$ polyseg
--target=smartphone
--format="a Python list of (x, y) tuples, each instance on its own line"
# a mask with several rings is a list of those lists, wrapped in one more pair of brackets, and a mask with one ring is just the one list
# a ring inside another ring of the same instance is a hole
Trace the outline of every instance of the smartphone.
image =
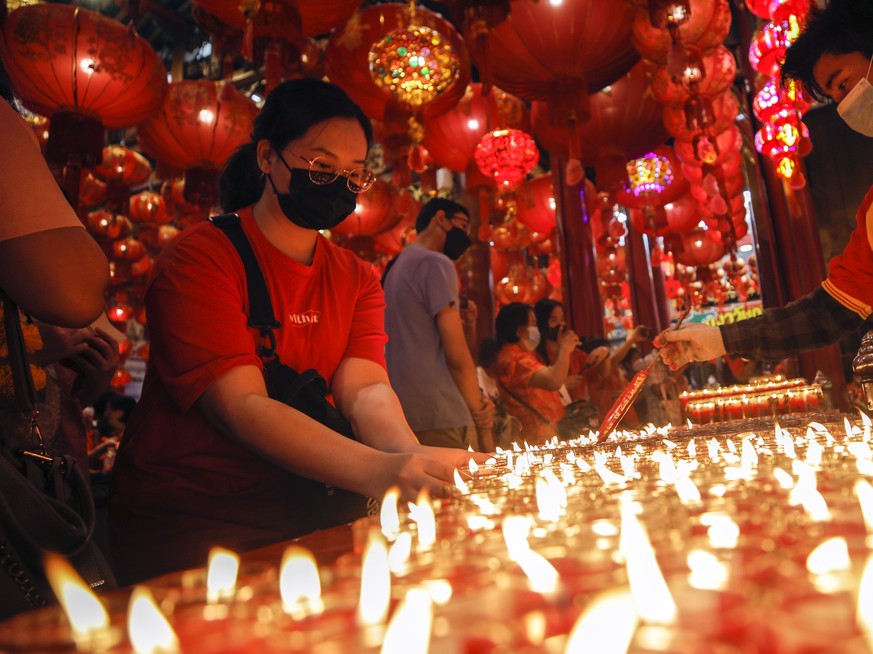
[(467, 309), (469, 304), (467, 295), (460, 295), (459, 300), (459, 307), (462, 309)]

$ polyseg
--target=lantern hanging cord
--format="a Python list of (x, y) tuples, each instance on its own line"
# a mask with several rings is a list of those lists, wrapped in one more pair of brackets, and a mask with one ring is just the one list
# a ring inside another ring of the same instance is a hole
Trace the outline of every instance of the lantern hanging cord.
[(72, 64), (73, 68), (72, 75), (72, 90), (74, 106), (79, 107), (78, 90), (78, 75), (80, 67), (78, 57), (78, 40), (80, 32), (79, 13), (80, 8), (77, 6), (74, 11), (73, 18), (73, 51)]

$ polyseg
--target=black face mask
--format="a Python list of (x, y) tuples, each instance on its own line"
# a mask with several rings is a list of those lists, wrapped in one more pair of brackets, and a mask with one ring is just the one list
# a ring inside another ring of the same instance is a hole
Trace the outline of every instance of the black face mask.
[(446, 234), (446, 240), (443, 250), (444, 254), (452, 260), (457, 260), (471, 245), (471, 240), (464, 230), (457, 227), (452, 227)]
[(561, 326), (559, 325), (557, 326), (548, 328), (546, 331), (546, 339), (553, 341), (557, 341), (560, 335), (561, 331)]
[(269, 174), (267, 176), (277, 198), (281, 210), (290, 221), (302, 228), (316, 230), (329, 229), (339, 224), (356, 209), (356, 194), (349, 189), (345, 177), (341, 175), (329, 184), (319, 185), (311, 181), (308, 170), (288, 168), (292, 172), (288, 193), (280, 193)]

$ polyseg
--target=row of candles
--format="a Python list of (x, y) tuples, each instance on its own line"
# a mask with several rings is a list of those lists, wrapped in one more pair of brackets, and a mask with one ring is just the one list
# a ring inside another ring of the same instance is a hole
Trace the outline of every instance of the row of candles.
[(251, 652), (493, 654), (508, 652), (552, 654), (577, 653), (857, 654), (873, 652), (873, 564), (869, 556), (873, 526), (873, 455), (870, 419), (808, 415), (779, 417), (784, 422), (749, 421), (750, 430), (718, 433), (704, 427), (615, 432), (605, 444), (594, 445), (594, 433), (574, 441), (501, 450), (485, 465), (457, 474), (454, 498), (432, 502), (424, 495), (403, 507), (392, 490), (383, 500), (381, 515), (354, 523), (354, 550), (319, 570), (310, 551), (290, 545), (280, 566), (244, 564), (233, 553), (216, 549), (205, 568), (170, 575), (131, 590), (97, 598), (62, 559), (52, 556), (46, 564), (62, 606), (26, 614), (0, 624), (0, 649), (5, 651), (160, 652), (236, 653)]
[(823, 393), (820, 384), (808, 384), (803, 378), (788, 380), (779, 376), (770, 378), (764, 378), (754, 383), (681, 393), (680, 402), (686, 419), (695, 424), (703, 424), (764, 416), (774, 416), (789, 413), (798, 413), (818, 410), (824, 403)]

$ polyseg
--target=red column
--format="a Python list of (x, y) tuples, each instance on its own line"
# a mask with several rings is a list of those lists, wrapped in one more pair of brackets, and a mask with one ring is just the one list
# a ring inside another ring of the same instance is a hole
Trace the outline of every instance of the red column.
[(580, 335), (602, 337), (604, 333), (603, 320), (603, 308), (599, 290), (594, 239), (590, 219), (586, 208), (581, 184), (568, 186), (564, 181), (565, 162), (553, 158), (553, 184), (556, 202), (558, 243), (561, 259), (565, 307), (574, 330)]

